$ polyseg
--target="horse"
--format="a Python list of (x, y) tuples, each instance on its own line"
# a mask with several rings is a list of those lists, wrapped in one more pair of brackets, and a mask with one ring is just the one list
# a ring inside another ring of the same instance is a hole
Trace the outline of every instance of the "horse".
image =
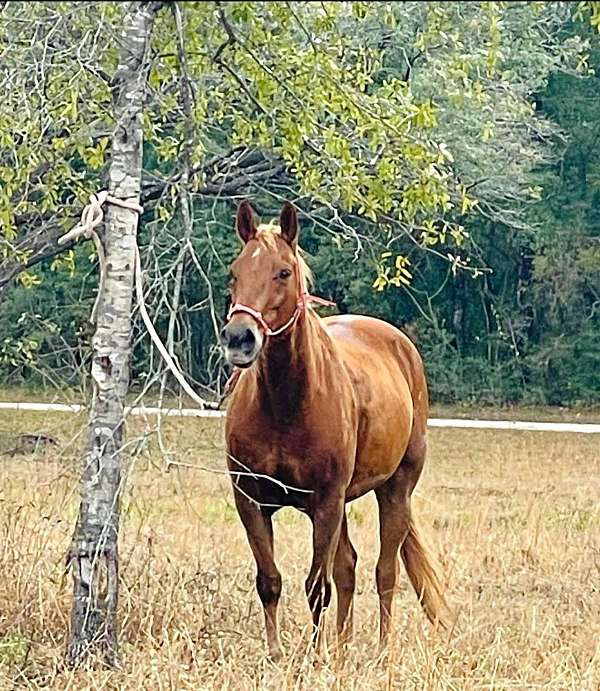
[(276, 661), (282, 657), (277, 611), (283, 581), (275, 562), (272, 516), (282, 506), (291, 506), (308, 514), (313, 526), (313, 556), (305, 587), (313, 624), (313, 639), (319, 646), (323, 614), (330, 602), (332, 579), (337, 589), (337, 634), (342, 644), (351, 638), (357, 555), (349, 537), (345, 505), (372, 490), (377, 495), (380, 525), (380, 552), (376, 568), (380, 641), (384, 648), (389, 637), (393, 595), (397, 578), (399, 548), (406, 571), (428, 618), (444, 627), (447, 609), (442, 584), (413, 519), (410, 500), (423, 468), (427, 446), (428, 388), (422, 360), (412, 341), (393, 325), (369, 316), (341, 315), (320, 318), (311, 306), (318, 299), (308, 294), (310, 272), (298, 243), (299, 218), (294, 204), (284, 202), (278, 224), (259, 224), (248, 200), (237, 208), (236, 228), (243, 247), (231, 266), (231, 305), (219, 339), (226, 358), (239, 376), (230, 392), (225, 429), (227, 463), (232, 481), (235, 504), (256, 563), (256, 587), (263, 606), (268, 657)]

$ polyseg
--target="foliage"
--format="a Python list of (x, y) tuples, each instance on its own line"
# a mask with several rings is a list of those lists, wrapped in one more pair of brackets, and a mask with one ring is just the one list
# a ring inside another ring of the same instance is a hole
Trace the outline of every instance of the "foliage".
[[(180, 3), (181, 32), (172, 11), (162, 10), (155, 27), (150, 92), (145, 113), (144, 202), (147, 209), (140, 231), (148, 302), (161, 334), (173, 333), (173, 350), (197, 384), (213, 387), (224, 380), (214, 333), (226, 309), (227, 266), (238, 248), (232, 230), (232, 201), (249, 194), (264, 217), (276, 215), (282, 198), (293, 198), (303, 211), (303, 241), (318, 279), (318, 291), (334, 298), (340, 310), (374, 314), (407, 327), (418, 341), (429, 368), (434, 398), (445, 400), (591, 401), (597, 396), (598, 286), (598, 146), (594, 129), (599, 117), (597, 3), (526, 2), (284, 3)], [(28, 363), (72, 384), (87, 354), (87, 319), (96, 281), (87, 246), (55, 260), (55, 237), (72, 225), (90, 191), (102, 187), (109, 151), (111, 85), (106, 77), (115, 71), (122, 3), (13, 3), (0, 13), (0, 83), (7, 87), (0, 108), (0, 295), (15, 275), (22, 283), (5, 294), (0, 319), (4, 342), (0, 375), (8, 381), (38, 376)], [(141, 329), (136, 334), (133, 367), (137, 382), (155, 380), (161, 370)], [(187, 224), (183, 208), (189, 202), (193, 221)]]

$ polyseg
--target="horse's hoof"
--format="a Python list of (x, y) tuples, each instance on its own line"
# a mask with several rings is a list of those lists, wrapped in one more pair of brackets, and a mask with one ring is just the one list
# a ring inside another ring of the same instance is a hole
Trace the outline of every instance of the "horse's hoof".
[(267, 657), (267, 661), (273, 664), (277, 664), (281, 662), (284, 656), (281, 648), (277, 648), (272, 650), (268, 652)]

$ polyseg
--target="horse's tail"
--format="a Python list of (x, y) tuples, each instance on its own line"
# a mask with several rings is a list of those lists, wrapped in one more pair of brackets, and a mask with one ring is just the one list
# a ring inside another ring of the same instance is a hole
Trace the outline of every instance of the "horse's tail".
[(449, 627), (450, 612), (444, 596), (444, 587), (438, 575), (429, 551), (418, 531), (414, 521), (411, 516), (408, 523), (408, 531), (407, 536), (401, 548), (401, 556), (409, 578), (414, 589), (429, 620), (445, 629)]

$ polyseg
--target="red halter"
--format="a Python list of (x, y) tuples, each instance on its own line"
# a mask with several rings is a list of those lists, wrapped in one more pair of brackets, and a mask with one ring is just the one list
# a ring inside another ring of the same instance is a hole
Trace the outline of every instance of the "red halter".
[(251, 316), (259, 325), (263, 330), (266, 336), (276, 336), (283, 333), (294, 324), (300, 315), (306, 308), (309, 303), (313, 303), (330, 306), (334, 306), (335, 303), (320, 297), (310, 295), (303, 287), (303, 281), (300, 272), (301, 263), (297, 260), (297, 282), (299, 295), (294, 313), (288, 321), (280, 327), (276, 329), (272, 329), (265, 320), (261, 312), (249, 306), (239, 303), (231, 304), (227, 317), (228, 322), (235, 313), (245, 313)]

